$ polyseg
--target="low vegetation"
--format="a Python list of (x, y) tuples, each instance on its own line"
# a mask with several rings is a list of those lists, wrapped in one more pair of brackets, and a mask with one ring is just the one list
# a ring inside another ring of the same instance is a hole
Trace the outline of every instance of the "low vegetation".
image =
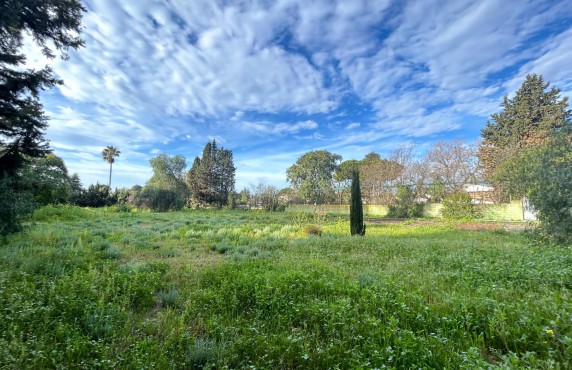
[(539, 245), (523, 234), (494, 230), (459, 230), (454, 225), (368, 224), (366, 238), (350, 237), (348, 220), (330, 217), (320, 221), (321, 236), (308, 232), (306, 225), (317, 222), (313, 215), (235, 211), (191, 211), (168, 213), (127, 212), (118, 208), (91, 209), (47, 206), (36, 211), (31, 226), (4, 239), (0, 251), (0, 368), (467, 368), (570, 368), (572, 364), (572, 255), (570, 246)]

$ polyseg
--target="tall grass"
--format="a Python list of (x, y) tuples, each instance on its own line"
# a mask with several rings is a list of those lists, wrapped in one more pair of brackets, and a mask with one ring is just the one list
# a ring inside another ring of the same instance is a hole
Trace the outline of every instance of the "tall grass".
[(503, 232), (458, 230), (452, 226), (370, 225), (365, 238), (349, 237), (349, 222), (334, 218), (321, 223), (321, 236), (308, 235), (305, 227), (315, 221), (304, 216), (226, 211), (189, 211), (165, 214), (133, 213), (63, 207), (47, 207), (38, 211), (26, 231), (7, 238), (0, 249), (0, 368), (466, 368), (572, 368), (572, 252), (570, 246), (548, 246), (535, 243), (521, 234)]

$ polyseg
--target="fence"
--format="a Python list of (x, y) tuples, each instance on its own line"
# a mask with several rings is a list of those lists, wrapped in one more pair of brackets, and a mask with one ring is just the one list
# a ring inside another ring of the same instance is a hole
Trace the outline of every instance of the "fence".
[[(497, 204), (490, 204), (474, 205), (479, 215), (479, 219), (495, 221), (519, 221), (523, 220), (524, 211), (521, 201), (513, 201), (509, 203)], [(383, 217), (387, 215), (388, 210), (388, 206), (382, 205), (363, 205), (364, 215), (370, 217)], [(317, 206), (320, 212), (325, 212), (333, 214), (349, 215), (350, 209), (350, 205), (321, 205)], [(432, 218), (440, 218), (441, 214), (442, 204), (436, 203), (428, 203), (424, 205), (423, 217)], [(316, 212), (316, 206), (312, 205), (289, 205), (286, 210), (288, 212)]]

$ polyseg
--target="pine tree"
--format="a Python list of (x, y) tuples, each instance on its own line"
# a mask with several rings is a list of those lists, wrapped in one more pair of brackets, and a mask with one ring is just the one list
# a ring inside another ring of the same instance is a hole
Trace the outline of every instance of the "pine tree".
[(191, 192), (191, 197), (190, 201), (192, 205), (205, 204), (210, 204), (220, 206), (227, 205), (230, 194), (234, 193), (235, 179), (235, 170), (232, 152), (222, 147), (219, 148), (214, 140), (205, 145), (201, 158), (197, 157), (195, 159), (193, 165), (187, 174), (186, 180)]
[(351, 195), (350, 216), (350, 231), (351, 235), (365, 235), (366, 227), (363, 220), (363, 206), (361, 196), (360, 184), (359, 175), (359, 170), (354, 169), (352, 173)]
[(56, 78), (49, 67), (40, 70), (24, 69), (26, 57), (21, 51), (25, 34), (31, 35), (36, 45), (40, 47), (44, 55), (50, 58), (56, 57), (53, 49), (61, 51), (63, 58), (67, 57), (68, 48), (77, 49), (83, 45), (83, 41), (77, 34), (81, 27), (81, 17), (85, 9), (79, 0), (60, 1), (56, 0), (13, 0), (0, 2), (0, 175), (14, 176), (21, 167), (31, 158), (43, 156), (50, 151), (42, 133), (47, 126), (47, 119), (39, 99), (40, 91), (51, 88), (63, 82)]
[(523, 148), (538, 146), (544, 144), (550, 135), (562, 128), (570, 124), (571, 111), (567, 109), (567, 97), (560, 98), (560, 90), (554, 87), (547, 91), (550, 84), (544, 82), (543, 76), (532, 74), (527, 76), (523, 83), (512, 99), (505, 97), (501, 105), (503, 109), (500, 113), (492, 114), (491, 119), (481, 131), (483, 139), (478, 155), (486, 178), (491, 179), (493, 178), (499, 165), (506, 160), (519, 154)]

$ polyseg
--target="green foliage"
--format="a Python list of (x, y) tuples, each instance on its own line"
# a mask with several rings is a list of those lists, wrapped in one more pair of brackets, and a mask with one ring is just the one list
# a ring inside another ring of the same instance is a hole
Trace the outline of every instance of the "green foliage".
[(112, 146), (108, 146), (102, 150), (102, 159), (109, 163), (110, 165), (110, 170), (108, 186), (111, 192), (111, 190), (112, 165), (115, 161), (115, 158), (119, 156), (121, 154), (120, 150), (116, 147)]
[(459, 220), (463, 219), (468, 220), (475, 218), (475, 212), (471, 197), (468, 193), (453, 193), (445, 197), (442, 203), (443, 207), (441, 211), (444, 219), (451, 220)]
[(540, 157), (540, 165), (534, 173), (538, 186), (532, 188), (529, 195), (530, 201), (539, 214), (539, 219), (542, 223), (542, 227), (547, 234), (561, 241), (572, 241), (572, 142), (570, 135), (568, 138), (562, 137), (557, 138), (550, 143), (546, 150)]
[[(61, 52), (65, 58), (68, 48), (78, 49), (84, 43), (77, 35), (81, 28), (81, 17), (85, 9), (80, 0), (61, 1), (15, 0), (0, 2), (0, 152), (0, 234), (5, 234), (21, 229), (21, 222), (32, 212), (34, 195), (30, 186), (22, 175), (31, 158), (42, 157), (50, 152), (44, 134), (48, 121), (39, 98), (40, 91), (51, 88), (63, 82), (55, 78), (49, 66), (39, 70), (27, 69), (25, 65), (26, 57), (22, 52), (25, 36), (42, 49), (43, 54), (51, 58), (55, 57), (54, 49)], [(43, 196), (51, 197), (49, 190), (37, 198), (44, 202)]]
[[(560, 98), (560, 90), (554, 87), (547, 91), (550, 84), (544, 82), (543, 76), (532, 74), (526, 76), (525, 80), (512, 99), (505, 97), (502, 105), (503, 111), (492, 115), (491, 119), (481, 131), (483, 139), (478, 155), (487, 178), (493, 178), (497, 171), (497, 167), (510, 158), (521, 155), (521, 149), (542, 145), (547, 141), (548, 137), (559, 130), (570, 126), (571, 112), (568, 108), (568, 97)], [(498, 190), (504, 190), (505, 183), (496, 183)]]
[(75, 204), (82, 207), (102, 207), (114, 205), (118, 201), (115, 195), (109, 193), (109, 186), (97, 183), (89, 186), (87, 190), (79, 194), (74, 195), (73, 199)]
[(365, 224), (363, 220), (363, 207), (361, 195), (360, 185), (359, 170), (355, 168), (352, 173), (351, 195), (350, 214), (350, 234), (364, 236), (365, 234), (366, 228)]
[(0, 177), (0, 236), (2, 236), (21, 230), (21, 225), (31, 214), (37, 205), (31, 192), (20, 186), (14, 184), (15, 180), (9, 176)]
[(234, 165), (232, 151), (222, 147), (218, 147), (215, 140), (208, 142), (203, 150), (202, 157), (196, 157), (190, 170), (187, 172), (186, 179), (191, 195), (190, 202), (192, 206), (198, 206), (206, 204), (221, 207), (228, 204), (229, 196), (234, 193), (235, 181), (235, 173), (236, 169)]
[(538, 217), (541, 222), (541, 228), (546, 235), (560, 241), (572, 240), (572, 138), (571, 129), (567, 128), (551, 137), (545, 145), (523, 150), (520, 155), (509, 159), (500, 166), (495, 177), (495, 181), (504, 183), (507, 190), (515, 197), (528, 197), (530, 202), (538, 213)]
[(184, 179), (184, 171), (186, 166), (186, 162), (184, 157), (180, 155), (172, 156), (163, 153), (156, 157), (151, 159), (150, 163), (154, 173), (147, 183), (147, 187), (159, 188), (164, 189), (169, 189), (177, 192), (182, 199), (186, 199), (189, 191)]
[(394, 204), (389, 205), (388, 209), (387, 218), (412, 218), (421, 217), (423, 214), (423, 204), (415, 201), (415, 193), (407, 186), (402, 185), (397, 187), (397, 191), (395, 200)]
[(181, 210), (185, 204), (185, 199), (177, 190), (170, 188), (163, 188), (152, 186), (145, 186), (141, 192), (140, 192), (135, 200), (135, 205), (137, 208), (148, 209), (159, 212), (163, 212)]
[(342, 157), (324, 150), (311, 151), (301, 156), (296, 163), (287, 169), (287, 180), (291, 183), (293, 188), (298, 191), (299, 195), (307, 201), (311, 203), (321, 204), (329, 197), (333, 194), (333, 179), (338, 163)]
[(305, 234), (310, 236), (313, 235), (317, 236), (321, 236), (323, 231), (321, 227), (317, 225), (311, 224), (307, 225), (306, 225), (303, 230)]
[(31, 159), (29, 164), (25, 169), (23, 176), (30, 187), (36, 202), (41, 205), (65, 203), (70, 200), (72, 189), (71, 179), (69, 178), (67, 169), (62, 159), (52, 154), (49, 154), (44, 157)]
[(48, 148), (42, 133), (47, 126), (47, 119), (39, 99), (39, 91), (53, 87), (62, 82), (55, 78), (50, 68), (46, 67), (40, 70), (25, 69), (26, 56), (22, 52), (24, 36), (29, 35), (35, 44), (42, 48), (43, 54), (51, 58), (55, 57), (54, 49), (61, 51), (64, 58), (69, 48), (76, 49), (83, 45), (83, 41), (77, 35), (81, 28), (81, 17), (85, 9), (79, 0), (61, 1), (16, 0), (8, 2), (4, 1), (0, 5), (0, 33), (2, 40), (0, 44), (0, 125), (0, 176), (13, 175), (25, 164), (27, 157), (38, 157), (48, 153)]
[(435, 182), (427, 186), (426, 191), (427, 195), (429, 195), (430, 199), (430, 201), (434, 203), (438, 203), (442, 201), (444, 199), (445, 193), (445, 183), (443, 182)]

